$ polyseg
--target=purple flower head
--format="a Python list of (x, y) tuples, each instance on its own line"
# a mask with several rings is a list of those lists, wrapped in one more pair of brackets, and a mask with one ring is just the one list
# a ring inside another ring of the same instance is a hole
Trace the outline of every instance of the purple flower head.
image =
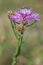
[(22, 17), (21, 16), (20, 14), (16, 14), (12, 16), (11, 15), (11, 19), (16, 22), (20, 22)]
[(38, 21), (40, 20), (39, 16), (40, 15), (36, 13), (32, 13), (31, 17), (35, 20)]
[(24, 15), (28, 15), (32, 13), (32, 10), (25, 7), (23, 9), (22, 7), (19, 11), (20, 14), (26, 16)]
[(26, 22), (29, 26), (31, 23), (32, 18), (34, 21), (39, 21), (40, 17), (39, 19), (39, 14), (36, 13), (32, 11), (32, 10), (25, 7), (23, 8), (22, 8), (19, 10), (15, 12), (13, 16), (11, 16), (12, 21), (23, 23), (25, 23)]

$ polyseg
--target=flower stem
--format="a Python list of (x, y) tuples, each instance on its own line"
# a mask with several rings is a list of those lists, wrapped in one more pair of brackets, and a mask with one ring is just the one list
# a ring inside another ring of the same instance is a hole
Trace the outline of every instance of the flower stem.
[(20, 36), (22, 35), (16, 30), (16, 26), (15, 22), (12, 22), (11, 20), (11, 25), (14, 33), (17, 39), (19, 39), (19, 35)]
[(13, 56), (13, 61), (12, 65), (16, 65), (17, 62), (20, 56), (21, 46), (23, 38), (22, 34), (18, 41), (18, 45), (16, 51), (16, 52)]

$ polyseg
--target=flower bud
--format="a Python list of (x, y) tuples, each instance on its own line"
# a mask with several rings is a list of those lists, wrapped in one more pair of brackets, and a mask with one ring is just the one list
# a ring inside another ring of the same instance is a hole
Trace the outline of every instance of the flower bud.
[(11, 10), (8, 12), (8, 18), (11, 19), (11, 16), (15, 15), (14, 14)]
[(17, 30), (23, 33), (24, 29), (24, 28), (23, 24), (19, 24), (17, 27)]

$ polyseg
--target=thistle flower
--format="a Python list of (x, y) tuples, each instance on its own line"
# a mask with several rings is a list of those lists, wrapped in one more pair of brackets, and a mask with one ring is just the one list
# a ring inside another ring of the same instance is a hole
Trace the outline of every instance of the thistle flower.
[(22, 23), (23, 24), (27, 23), (29, 26), (31, 23), (32, 18), (34, 21), (39, 21), (40, 17), (39, 19), (39, 14), (36, 13), (31, 10), (32, 9), (27, 8), (23, 7), (25, 8), (21, 8), (20, 10), (14, 12), (14, 14), (10, 16), (10, 19), (15, 22), (18, 23)]
[[(21, 52), (20, 48), (21, 50), (22, 39), (23, 41), (23, 34), (26, 26), (27, 27), (33, 25), (35, 22), (40, 20), (39, 16), (40, 15), (34, 12), (29, 8), (23, 7), (25, 8), (21, 8), (20, 10), (14, 12), (14, 13), (11, 11), (8, 12), (8, 16), (11, 22), (11, 25), (15, 35), (18, 40), (18, 45), (15, 56), (13, 56), (13, 60), (12, 65), (15, 65), (16, 64), (18, 59), (20, 55), (20, 50)], [(32, 24), (32, 19), (34, 22)], [(15, 22), (15, 23), (14, 24), (14, 22)], [(17, 24), (18, 23), (20, 24)], [(24, 26), (24, 24), (25, 24), (25, 25)]]

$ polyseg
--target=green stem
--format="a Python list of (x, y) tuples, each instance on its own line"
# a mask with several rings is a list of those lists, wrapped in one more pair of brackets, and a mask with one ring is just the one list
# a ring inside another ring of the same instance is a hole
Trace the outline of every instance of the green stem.
[(16, 52), (13, 56), (13, 61), (12, 65), (16, 65), (17, 62), (19, 58), (21, 49), (22, 39), (23, 41), (23, 36), (21, 36), (18, 41), (18, 45), (16, 51)]
[(11, 25), (14, 33), (17, 39), (19, 39), (19, 35), (20, 36), (22, 35), (16, 30), (16, 26), (15, 22), (12, 22), (11, 20)]
[(21, 48), (20, 50), (21, 47), (23, 36), (21, 36), (18, 41), (18, 45), (16, 51), (15, 57), (17, 57), (20, 53)]
[(23, 39), (23, 35), (19, 32), (16, 30), (16, 26), (15, 22), (12, 22), (11, 20), (11, 25), (14, 33), (15, 35), (18, 40), (18, 45), (16, 49), (16, 53), (14, 54), (13, 55), (13, 60), (12, 65), (16, 65), (17, 62), (19, 58), (20, 54), (22, 41)]

